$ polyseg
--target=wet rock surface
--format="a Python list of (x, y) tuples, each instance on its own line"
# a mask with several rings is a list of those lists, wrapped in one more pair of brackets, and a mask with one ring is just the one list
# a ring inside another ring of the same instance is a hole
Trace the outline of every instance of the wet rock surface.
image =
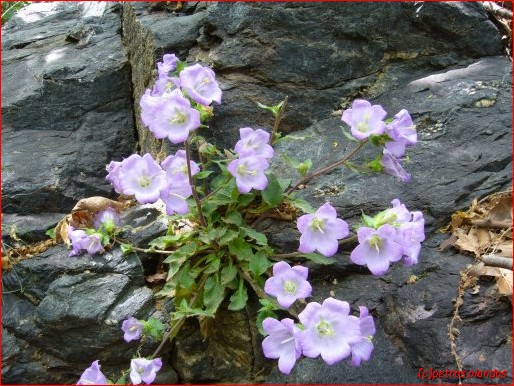
[[(418, 126), (419, 144), (409, 152), (412, 181), (405, 185), (386, 175), (364, 175), (338, 170), (310, 181), (298, 194), (316, 208), (328, 200), (351, 225), (357, 224), (361, 209), (371, 215), (385, 208), (397, 197), (410, 209), (424, 211), (427, 235), (418, 265), (408, 268), (396, 263), (385, 277), (377, 278), (348, 260), (352, 245), (342, 246), (332, 266), (318, 266), (308, 263), (315, 302), (331, 296), (348, 301), (355, 312), (360, 304), (368, 306), (377, 324), (372, 360), (355, 369), (344, 362), (331, 367), (318, 359), (301, 359), (287, 378), (279, 373), (274, 362), (263, 357), (254, 323), (257, 306), (255, 299), (242, 313), (221, 312), (205, 340), (196, 320), (188, 322), (174, 344), (167, 347), (158, 383), (416, 383), (437, 382), (418, 378), (419, 368), (456, 369), (447, 333), (460, 280), (459, 272), (474, 260), (450, 250), (441, 253), (437, 248), (445, 236), (438, 232), (456, 210), (466, 209), (473, 199), (512, 187), (511, 144), (511, 62), (501, 55), (501, 37), (479, 3), (338, 3), (188, 3), (180, 10), (173, 4), (126, 3), (121, 5), (88, 2), (77, 4), (55, 3), (45, 10), (33, 3), (26, 19), (15, 18), (2, 29), (3, 112), (2, 151), (3, 204), (2, 237), (5, 244), (13, 241), (9, 235), (13, 223), (21, 240), (28, 242), (44, 239), (44, 233), (81, 198), (113, 193), (105, 181), (104, 164), (131, 154), (134, 148), (161, 158), (170, 147), (165, 141), (157, 141), (140, 125), (138, 101), (145, 88), (149, 87), (155, 63), (165, 52), (175, 52), (182, 59), (212, 64), (223, 90), (222, 104), (215, 107), (215, 117), (201, 134), (220, 147), (233, 147), (241, 126), (271, 128), (270, 114), (255, 107), (256, 100), (271, 105), (289, 95), (289, 104), (281, 129), (296, 138), (279, 143), (273, 167), (286, 177), (297, 178), (277, 153), (284, 152), (299, 160), (311, 158), (315, 167), (326, 165), (355, 145), (342, 135), (340, 115), (330, 115), (360, 97), (382, 104), (391, 116), (406, 107)], [(57, 245), (3, 273), (2, 382), (7, 383), (74, 383), (95, 358), (101, 360), (102, 370), (114, 380), (126, 367), (138, 344), (125, 344), (119, 325), (128, 314), (143, 319), (155, 314), (165, 322), (171, 307), (158, 308), (144, 279), (157, 265), (153, 255), (140, 253), (124, 255), (116, 248), (101, 256), (68, 257), (69, 250)], [(497, 294), (493, 282), (481, 281), (478, 294), (466, 290), (456, 346), (466, 370), (507, 370), (508, 377), (498, 379), (468, 378), (465, 383), (512, 383), (511, 342), (512, 322), (511, 303)], [(131, 226), (122, 237), (145, 249), (149, 240), (166, 232), (167, 225), (157, 209), (143, 207), (126, 210), (123, 221)], [(266, 220), (260, 225), (280, 252), (296, 251), (299, 233), (292, 223)], [(373, 148), (362, 153), (360, 160), (374, 158)], [(142, 354), (151, 353), (156, 346), (148, 345)], [(408, 285), (411, 275), (419, 278)]]

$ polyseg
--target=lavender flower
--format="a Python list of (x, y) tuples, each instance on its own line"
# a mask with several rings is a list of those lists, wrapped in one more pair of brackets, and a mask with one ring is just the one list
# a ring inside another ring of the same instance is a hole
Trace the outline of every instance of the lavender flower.
[(360, 227), (357, 232), (359, 244), (351, 253), (350, 258), (355, 264), (362, 265), (367, 265), (373, 275), (381, 276), (388, 270), (390, 263), (402, 259), (402, 247), (396, 240), (396, 229), (392, 226), (388, 224), (384, 224), (376, 230), (368, 227)]
[[(153, 97), (161, 97), (166, 98), (172, 96), (174, 91), (181, 94), (180, 89), (179, 91), (180, 85), (180, 79), (177, 77), (169, 77), (165, 75), (161, 75), (155, 82), (151, 92), (148, 88), (149, 95)], [(144, 103), (149, 103), (146, 98)]]
[[(167, 176), (168, 182), (185, 181), (188, 183), (187, 159), (185, 150), (178, 150), (174, 156), (168, 156), (161, 164), (161, 165)], [(191, 174), (194, 175), (201, 171), (196, 162), (190, 161)]]
[(120, 227), (121, 223), (120, 218), (115, 209), (110, 207), (103, 211), (98, 213), (95, 219), (94, 225), (95, 229), (100, 230), (98, 229), (102, 228), (108, 233), (112, 232), (115, 228)]
[(301, 233), (299, 251), (306, 253), (317, 251), (326, 256), (332, 256), (337, 252), (338, 246), (338, 240), (345, 237), (349, 234), (348, 224), (344, 221), (337, 218), (337, 212), (328, 202), (319, 208), (315, 214), (307, 214), (300, 217), (297, 222), (297, 227)]
[(417, 144), (417, 133), (414, 126), (412, 119), (407, 110), (403, 109), (398, 113), (396, 114), (394, 120), (386, 126), (386, 132), (390, 138), (396, 142), (401, 140), (405, 145), (410, 146)]
[(81, 376), (76, 385), (107, 385), (108, 381), (100, 369), (99, 360), (95, 360), (97, 361), (92, 362), (91, 366), (84, 371)]
[(308, 274), (308, 268), (301, 266), (296, 266), (292, 267), (285, 262), (281, 261), (273, 265), (273, 276), (268, 279), (265, 283), (264, 289), (267, 294), (276, 297), (281, 307), (288, 308), (299, 298), (305, 298), (311, 295), (312, 288), (310, 284), (307, 280)]
[(214, 101), (221, 104), (221, 99), (222, 93), (215, 78), (214, 71), (208, 67), (204, 67), (199, 64), (195, 64), (186, 68), (180, 72), (180, 81), (182, 89), (186, 91), (188, 96), (196, 102), (205, 106), (209, 105)]
[(144, 325), (137, 319), (131, 316), (130, 316), (125, 320), (123, 321), (122, 326), (122, 330), (124, 333), (124, 340), (128, 343), (134, 340), (140, 339), (143, 329)]
[(320, 355), (327, 364), (331, 365), (347, 357), (351, 354), (351, 345), (360, 342), (362, 337), (358, 318), (354, 316), (349, 316), (350, 308), (348, 303), (331, 298), (326, 298), (321, 306), (319, 303), (313, 302), (309, 303), (304, 310), (299, 314), (299, 318), (305, 329), (298, 333), (300, 343), (303, 354), (308, 357), (314, 358)]
[(385, 173), (393, 176), (397, 178), (403, 182), (407, 182), (410, 181), (411, 177), (402, 167), (402, 159), (395, 157), (386, 147), (383, 151), (383, 155), (380, 162), (382, 166)]
[(396, 238), (396, 242), (401, 245), (404, 258), (404, 264), (407, 266), (411, 266), (418, 263), (418, 258), (421, 248), (421, 243), (425, 238), (423, 213), (417, 211), (411, 212), (412, 216), (412, 221), (402, 223), (397, 231)]
[(362, 141), (372, 135), (380, 135), (384, 133), (386, 126), (383, 120), (387, 114), (385, 110), (379, 105), (371, 105), (371, 103), (365, 100), (357, 99), (353, 103), (351, 108), (344, 111), (342, 115), (342, 121), (348, 124), (351, 128), (352, 135), (357, 139)]
[(376, 331), (374, 321), (372, 316), (370, 316), (367, 307), (359, 306), (360, 312), (359, 322), (361, 333), (361, 340), (351, 346), (352, 357), (350, 363), (353, 366), (360, 366), (362, 360), (367, 361), (370, 357), (373, 350), (372, 338)]
[(85, 239), (82, 239), (82, 249), (85, 249), (90, 255), (103, 253), (104, 251), (103, 244), (102, 246), (100, 235), (99, 235), (95, 233), (86, 237)]
[(262, 345), (264, 356), (268, 358), (274, 359), (278, 358), (278, 366), (280, 371), (285, 374), (289, 374), (296, 361), (301, 355), (301, 348), (296, 336), (299, 330), (299, 328), (294, 325), (294, 321), (292, 319), (286, 318), (280, 321), (269, 317), (263, 320), (263, 328), (268, 335), (263, 341)]
[(192, 195), (192, 189), (188, 181), (175, 181), (166, 188), (161, 191), (161, 198), (166, 206), (166, 212), (169, 216), (175, 213), (186, 214), (188, 211), (188, 207), (186, 199)]
[(268, 144), (270, 137), (269, 133), (260, 129), (254, 130), (246, 127), (240, 129), (240, 135), (241, 139), (237, 142), (234, 149), (237, 154), (241, 157), (253, 155), (254, 156), (261, 156), (267, 159), (271, 159), (274, 154), (273, 148)]
[(146, 384), (150, 384), (154, 381), (156, 377), (156, 373), (160, 370), (162, 366), (162, 362), (160, 358), (150, 360), (143, 358), (131, 359), (131, 368), (130, 377), (131, 381), (135, 386), (143, 382)]
[(167, 186), (166, 174), (165, 173), (151, 155), (147, 153), (142, 157), (136, 154), (132, 155), (123, 161), (119, 175), (119, 185), (122, 193), (126, 195), (135, 195), (137, 201), (141, 203), (153, 203), (157, 201), (160, 195), (160, 191)]
[[(147, 106), (142, 111), (142, 117), (143, 121), (153, 133), (157, 139), (168, 138), (172, 143), (177, 144), (185, 141), (188, 137), (190, 132), (196, 129), (200, 126), (200, 113), (195, 109), (191, 108), (190, 102), (178, 92), (173, 92), (168, 95), (157, 102), (145, 102), (142, 106)], [(145, 100), (149, 100), (148, 95)]]
[(68, 229), (67, 234), (70, 241), (71, 242), (72, 250), (69, 255), (70, 257), (78, 255), (83, 248), (84, 250), (83, 246), (84, 240), (88, 237), (85, 231), (83, 230), (77, 229), (77, 230), (70, 226)]
[(236, 184), (240, 193), (248, 193), (253, 188), (257, 190), (264, 190), (266, 187), (268, 182), (264, 172), (269, 166), (268, 163), (264, 157), (260, 157), (248, 156), (231, 161), (227, 167), (228, 171), (236, 178)]
[(119, 173), (121, 169), (121, 166), (122, 162), (112, 161), (106, 166), (106, 170), (108, 173), (107, 177), (106, 175), (106, 180), (113, 185), (114, 188), (117, 193), (121, 193), (121, 191), (119, 187)]
[(159, 77), (165, 76), (169, 76), (171, 72), (176, 70), (177, 64), (179, 60), (177, 56), (174, 54), (166, 54), (162, 56), (164, 57), (162, 62), (158, 62), (157, 65)]

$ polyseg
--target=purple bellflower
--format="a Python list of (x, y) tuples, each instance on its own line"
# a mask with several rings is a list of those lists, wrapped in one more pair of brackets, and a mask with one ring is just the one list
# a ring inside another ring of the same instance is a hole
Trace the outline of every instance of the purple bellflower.
[(355, 264), (362, 265), (367, 265), (372, 274), (378, 276), (384, 275), (387, 271), (391, 262), (396, 262), (402, 258), (402, 246), (396, 242), (396, 229), (392, 226), (388, 224), (384, 224), (376, 230), (368, 227), (360, 227), (357, 232), (359, 244), (351, 253), (350, 258)]
[(352, 357), (350, 363), (353, 366), (359, 366), (361, 363), (361, 361), (367, 361), (370, 357), (373, 350), (372, 338), (376, 331), (374, 322), (373, 318), (369, 313), (367, 307), (359, 306), (360, 312), (359, 322), (361, 333), (361, 340), (351, 346)]
[(422, 212), (416, 211), (412, 213), (412, 221), (406, 222), (400, 225), (399, 229), (397, 229), (397, 234), (396, 241), (402, 246), (402, 253), (404, 256), (404, 264), (407, 266), (411, 266), (418, 263), (418, 258), (421, 248), (421, 242), (425, 240), (424, 225), (424, 218)]
[(402, 165), (403, 160), (401, 158), (397, 158), (392, 152), (385, 148), (383, 151), (383, 155), (380, 163), (385, 173), (398, 178), (401, 182), (406, 182), (410, 181), (411, 177), (405, 170)]
[(270, 166), (264, 157), (252, 156), (248, 156), (231, 161), (227, 167), (228, 171), (236, 178), (236, 184), (240, 193), (248, 193), (253, 188), (257, 190), (263, 190), (266, 188), (268, 181), (264, 173), (264, 171)]
[(353, 103), (351, 108), (344, 111), (342, 115), (342, 121), (350, 126), (352, 135), (357, 139), (361, 141), (367, 138), (371, 135), (380, 135), (385, 132), (386, 126), (383, 120), (387, 114), (385, 110), (379, 105), (371, 105), (371, 103), (365, 100), (357, 99)]
[(97, 361), (92, 362), (91, 366), (84, 371), (81, 376), (76, 385), (107, 385), (108, 381), (100, 369), (99, 360), (95, 360)]
[(130, 316), (125, 320), (123, 321), (122, 326), (122, 330), (124, 333), (124, 340), (128, 343), (134, 340), (140, 339), (142, 334), (144, 325), (137, 319), (131, 316)]
[(97, 214), (94, 222), (94, 226), (98, 231), (102, 227), (108, 232), (112, 232), (115, 228), (120, 227), (121, 223), (120, 218), (115, 209), (110, 207), (105, 210)]
[(254, 130), (251, 128), (246, 127), (240, 129), (240, 140), (236, 144), (234, 150), (240, 157), (249, 156), (261, 156), (267, 159), (271, 159), (274, 154), (274, 149), (268, 144), (270, 137), (269, 133), (261, 129)]
[(301, 232), (299, 252), (310, 253), (316, 250), (327, 257), (332, 256), (337, 252), (338, 246), (338, 240), (345, 237), (349, 234), (348, 224), (344, 220), (338, 219), (336, 211), (329, 203), (326, 203), (317, 210), (315, 214), (307, 214), (300, 217), (297, 222), (297, 229)]
[(162, 365), (162, 360), (158, 358), (150, 360), (143, 358), (139, 358), (135, 359), (132, 359), (130, 367), (131, 367), (130, 377), (131, 381), (135, 386), (143, 382), (146, 384), (150, 384), (154, 381), (156, 377), (156, 373), (161, 369)]
[(142, 111), (142, 119), (145, 124), (157, 139), (168, 138), (172, 143), (176, 144), (186, 141), (190, 132), (196, 130), (200, 125), (200, 114), (197, 110), (192, 108), (189, 100), (182, 96), (178, 90), (162, 98), (154, 105), (150, 105), (150, 111)]
[(297, 299), (311, 296), (312, 288), (310, 284), (307, 280), (308, 274), (308, 268), (301, 266), (296, 266), (292, 267), (285, 262), (281, 261), (274, 264), (273, 269), (273, 276), (268, 279), (265, 283), (264, 290), (267, 294), (276, 297), (281, 307), (287, 308), (291, 306)]
[(103, 253), (104, 249), (101, 242), (100, 236), (97, 234), (88, 235), (84, 230), (75, 230), (71, 225), (68, 229), (68, 238), (70, 239), (72, 246), (72, 252), (70, 252), (69, 257), (76, 256), (83, 250), (85, 250), (92, 255), (98, 253)]
[(135, 195), (136, 199), (139, 203), (153, 203), (157, 201), (160, 195), (160, 191), (167, 186), (166, 174), (149, 153), (142, 156), (134, 154), (123, 161), (119, 175), (119, 185), (123, 194), (128, 195)]
[(274, 359), (278, 358), (278, 367), (281, 372), (288, 375), (291, 371), (296, 361), (301, 355), (301, 347), (296, 337), (299, 330), (292, 319), (286, 318), (280, 321), (270, 317), (267, 317), (262, 323), (264, 331), (269, 335), (263, 340), (262, 345), (263, 353), (266, 358)]
[(342, 360), (351, 354), (351, 346), (356, 343), (360, 342), (362, 337), (358, 318), (354, 316), (349, 315), (350, 309), (349, 303), (332, 298), (326, 298), (321, 305), (315, 302), (310, 302), (298, 316), (305, 329), (298, 333), (300, 343), (303, 354), (308, 357), (314, 358), (320, 355), (327, 364), (331, 365)]
[(406, 146), (414, 146), (417, 142), (417, 133), (411, 117), (407, 110), (403, 109), (396, 114), (394, 120), (387, 125), (386, 130), (387, 135), (394, 141), (403, 141)]
[(117, 193), (121, 193), (121, 191), (119, 185), (119, 173), (121, 169), (121, 166), (122, 162), (112, 161), (106, 166), (106, 170), (108, 173), (105, 179), (110, 183), (111, 183)]
[[(188, 177), (187, 164), (186, 154), (185, 150), (178, 150), (174, 156), (169, 156), (160, 164), (165, 172), (169, 183), (175, 182), (179, 180), (182, 181), (186, 181), (189, 183)], [(190, 161), (191, 174), (194, 175), (201, 171), (197, 163), (193, 161)]]
[(164, 57), (162, 62), (158, 62), (157, 65), (159, 77), (166, 76), (170, 76), (170, 72), (175, 71), (177, 64), (179, 60), (177, 56), (174, 54), (166, 54), (162, 56)]
[(181, 88), (186, 91), (188, 96), (196, 102), (202, 105), (206, 106), (210, 105), (213, 101), (219, 104), (221, 103), (222, 92), (215, 78), (215, 75), (213, 70), (207, 67), (205, 67), (199, 64), (195, 64), (186, 68), (179, 73)]
[(192, 195), (192, 189), (188, 181), (176, 181), (169, 184), (167, 188), (163, 189), (160, 196), (162, 200), (166, 206), (166, 212), (169, 216), (175, 213), (184, 214), (188, 213), (187, 198)]

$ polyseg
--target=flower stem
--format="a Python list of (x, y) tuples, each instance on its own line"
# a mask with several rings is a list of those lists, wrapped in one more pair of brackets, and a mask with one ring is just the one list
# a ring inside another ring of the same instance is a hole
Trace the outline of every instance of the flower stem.
[[(158, 355), (165, 345), (168, 340), (172, 340), (177, 334), (184, 323), (187, 317), (184, 316), (175, 322), (172, 328), (164, 335), (162, 340), (160, 344), (157, 348), (152, 355), (150, 359), (154, 359)], [(193, 308), (199, 295), (203, 288), (209, 276), (208, 274), (204, 275), (199, 285), (189, 302), (189, 307)]]
[(281, 106), (280, 107), (275, 119), (274, 125), (272, 130), (269, 142), (269, 145), (273, 145), (275, 139), (275, 135), (278, 129), (280, 123), (284, 116), (285, 110), (288, 100), (288, 96), (286, 96)]
[(306, 183), (312, 179), (320, 175), (327, 173), (340, 166), (343, 165), (357, 153), (368, 141), (366, 138), (365, 140), (361, 141), (358, 146), (351, 151), (341, 159), (337, 161), (332, 164), (325, 167), (317, 170), (304, 177), (300, 179), (297, 183), (287, 190), (285, 194), (290, 194), (295, 190), (301, 185)]
[(191, 166), (190, 164), (191, 160), (189, 143), (187, 139), (184, 143), (185, 145), (187, 170), (189, 182), (192, 189), (192, 192), (197, 208), (200, 222), (203, 227), (206, 227), (207, 224), (205, 219), (203, 215), (200, 199), (199, 199), (193, 179), (191, 171)]

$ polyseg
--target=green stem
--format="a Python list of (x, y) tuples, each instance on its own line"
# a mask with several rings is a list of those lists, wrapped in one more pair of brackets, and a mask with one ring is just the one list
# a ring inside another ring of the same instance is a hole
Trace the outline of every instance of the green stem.
[(281, 106), (280, 107), (278, 112), (275, 118), (274, 126), (273, 127), (270, 138), (269, 143), (272, 146), (275, 140), (275, 136), (278, 129), (280, 123), (284, 116), (285, 110), (288, 100), (288, 96), (286, 96)]
[[(146, 253), (150, 253), (163, 254), (168, 255), (174, 252), (174, 251), (161, 250), (150, 248), (147, 249), (136, 247), (131, 244), (130, 245), (132, 249), (133, 250), (139, 252)], [(124, 243), (120, 240), (116, 239), (118, 238), (113, 237), (113, 241), (121, 245), (122, 244), (127, 244), (129, 243)]]
[(359, 143), (359, 145), (341, 159), (326, 167), (319, 169), (308, 175), (302, 178), (294, 185), (286, 191), (286, 195), (291, 193), (295, 190), (301, 185), (306, 183), (312, 179), (320, 175), (327, 173), (340, 166), (343, 165), (357, 153), (368, 141), (368, 138)]
[(193, 179), (191, 171), (191, 167), (190, 163), (191, 159), (190, 154), (190, 148), (188, 140), (184, 142), (186, 154), (186, 160), (188, 177), (194, 199), (196, 203), (197, 208), (200, 222), (203, 227), (206, 227), (207, 225), (206, 221), (203, 215), (200, 199), (199, 199)]
[[(152, 355), (150, 359), (154, 359), (158, 355), (165, 345), (168, 340), (172, 340), (177, 334), (184, 323), (187, 317), (184, 316), (175, 322), (172, 328), (164, 335), (162, 340), (160, 344), (157, 348)], [(205, 284), (209, 276), (210, 275), (204, 275), (196, 291), (190, 300), (189, 305), (190, 308), (193, 308), (199, 295)]]

